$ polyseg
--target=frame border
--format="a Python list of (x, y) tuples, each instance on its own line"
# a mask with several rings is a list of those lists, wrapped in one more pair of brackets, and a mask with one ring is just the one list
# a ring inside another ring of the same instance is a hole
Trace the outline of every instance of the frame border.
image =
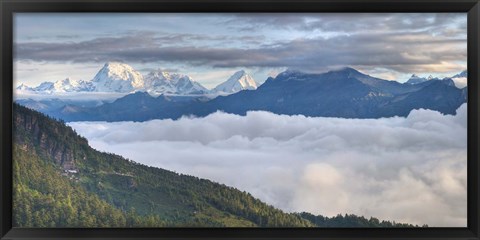
[[(1, 29), (0, 50), (2, 55), (0, 59), (1, 87), (0, 114), (2, 118), (0, 132), (0, 169), (1, 173), (0, 202), (0, 239), (176, 239), (218, 239), (222, 238), (239, 239), (391, 239), (480, 239), (479, 180), (480, 167), (479, 162), (479, 143), (480, 130), (478, 126), (480, 118), (479, 103), (480, 87), (479, 83), (480, 69), (479, 65), (480, 47), (480, 4), (479, 0), (329, 0), (229, 0), (138, 0), (71, 0), (67, 1), (57, 0), (0, 0)], [(468, 228), (305, 228), (142, 228), (47, 228), (43, 229), (23, 228), (12, 228), (12, 131), (13, 47), (13, 15), (17, 12), (147, 12), (369, 12), (373, 13), (384, 12), (468, 12), (468, 38), (467, 42), (468, 54), (468, 151), (468, 198), (467, 202), (468, 212)]]

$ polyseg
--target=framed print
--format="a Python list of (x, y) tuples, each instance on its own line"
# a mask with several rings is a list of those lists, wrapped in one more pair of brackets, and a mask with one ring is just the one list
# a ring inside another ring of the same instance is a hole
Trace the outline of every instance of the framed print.
[(410, 238), (415, 239), (479, 239), (478, 183), (479, 7), (478, 0), (392, 1), (189, 1), (15, 1), (1, 1), (2, 31), (1, 159), (2, 173), (1, 202), (1, 239), (212, 239), (372, 239)]

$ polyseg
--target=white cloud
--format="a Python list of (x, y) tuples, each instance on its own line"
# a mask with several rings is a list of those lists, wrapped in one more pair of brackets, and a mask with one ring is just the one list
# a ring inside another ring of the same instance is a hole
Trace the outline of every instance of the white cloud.
[(466, 122), (467, 108), (465, 103), (457, 112), (457, 116), (445, 115), (429, 110), (415, 110), (406, 118), (362, 119), (314, 118), (299, 116), (276, 115), (266, 112), (249, 112), (245, 117), (218, 112), (203, 118), (183, 118), (176, 121), (168, 120), (154, 120), (142, 123), (126, 122), (82, 122), (70, 123), (80, 134), (88, 138), (91, 145), (97, 149), (119, 154), (141, 163), (206, 178), (245, 190), (264, 201), (286, 211), (303, 211), (330, 216), (340, 213), (346, 213), (416, 224), (427, 224), (438, 227), (466, 226), (467, 206), (467, 126)]
[(456, 86), (456, 87), (461, 88), (463, 88), (467, 86), (467, 78), (465, 77), (460, 77), (458, 78), (452, 78), (452, 79), (454, 82)]

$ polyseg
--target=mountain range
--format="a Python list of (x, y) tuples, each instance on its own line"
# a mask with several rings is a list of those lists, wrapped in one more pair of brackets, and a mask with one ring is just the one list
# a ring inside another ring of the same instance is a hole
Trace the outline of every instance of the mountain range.
[(194, 80), (190, 77), (186, 75), (158, 70), (153, 71), (144, 76), (132, 67), (126, 64), (118, 62), (107, 62), (90, 81), (80, 80), (75, 80), (68, 78), (54, 82), (44, 82), (36, 87), (31, 87), (24, 84), (19, 85), (16, 89), (20, 91), (42, 94), (49, 94), (71, 92), (103, 92), (132, 93), (138, 91), (144, 91), (154, 95), (166, 94), (171, 95), (193, 95), (216, 94), (229, 94), (244, 90), (255, 90), (258, 86), (254, 79), (243, 70), (236, 72), (227, 80), (211, 90), (206, 88)]
[(420, 77), (415, 74), (413, 74), (407, 81), (406, 83), (411, 84), (417, 84), (428, 81), (433, 79), (433, 76), (430, 75), (428, 78), (422, 77)]
[[(369, 76), (351, 68), (346, 68), (321, 74), (312, 74), (295, 71), (284, 71), (274, 78), (270, 78), (255, 90), (241, 91), (224, 96), (220, 95), (212, 99), (201, 97), (174, 97), (166, 95), (152, 96), (146, 92), (136, 92), (110, 102), (95, 106), (80, 106), (76, 104), (68, 103), (61, 107), (37, 109), (56, 118), (68, 121), (145, 121), (153, 119), (177, 119), (183, 116), (204, 116), (217, 111), (221, 111), (241, 115), (245, 115), (247, 111), (267, 111), (278, 114), (295, 115), (299, 114), (314, 117), (367, 118), (376, 118), (398, 116), (407, 116), (411, 110), (421, 108), (435, 110), (445, 114), (455, 114), (458, 107), (467, 101), (467, 87), (461, 89), (456, 86), (451, 78), (440, 79), (434, 78), (416, 83), (401, 83), (394, 81), (389, 81)], [(18, 103), (34, 107), (38, 102), (34, 100), (22, 100)]]
[(53, 93), (76, 92), (90, 92), (95, 90), (94, 82), (89, 81), (75, 80), (68, 78), (65, 79), (56, 81), (57, 82), (42, 82), (39, 86), (35, 87), (30, 87), (22, 83), (22, 84), (15, 89), (29, 92), (44, 93), (49, 94)]
[[(243, 91), (227, 96), (220, 96), (204, 104), (206, 106), (198, 109), (207, 109), (207, 112), (218, 110), (243, 115), (248, 111), (255, 110), (269, 111), (278, 114), (294, 115), (299, 114), (316, 117), (367, 118), (375, 118), (397, 116), (407, 116), (411, 110), (422, 108), (434, 110), (447, 114), (455, 114), (456, 109), (466, 101), (466, 88), (462, 89), (456, 88), (452, 79), (434, 79), (417, 84), (399, 83), (395, 81), (389, 81), (369, 76), (351, 68), (342, 69), (321, 74), (310, 74), (294, 71), (287, 71), (280, 74), (275, 78), (270, 78), (255, 91)], [(197, 111), (193, 115), (203, 115), (207, 113)]]

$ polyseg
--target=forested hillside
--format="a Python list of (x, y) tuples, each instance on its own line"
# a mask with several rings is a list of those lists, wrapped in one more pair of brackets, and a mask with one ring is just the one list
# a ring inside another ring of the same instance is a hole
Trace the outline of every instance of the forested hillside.
[(116, 155), (97, 151), (88, 146), (88, 141), (62, 122), (57, 121), (42, 114), (16, 104), (14, 104), (14, 149), (13, 153), (14, 173), (14, 226), (19, 227), (197, 227), (299, 227), (350, 226), (352, 217), (360, 220), (351, 226), (379, 227), (384, 226), (410, 226), (405, 224), (387, 225), (379, 225), (350, 215), (349, 222), (333, 218), (329, 219), (311, 215), (286, 213), (264, 203), (247, 193), (224, 185), (201, 179), (139, 164)]

